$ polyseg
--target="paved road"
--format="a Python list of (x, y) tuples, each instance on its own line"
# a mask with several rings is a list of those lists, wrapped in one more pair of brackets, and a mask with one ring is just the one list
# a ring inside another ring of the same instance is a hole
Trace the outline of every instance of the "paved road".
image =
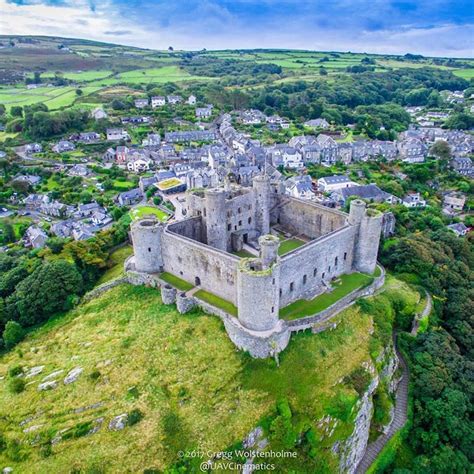
[(409, 375), (409, 369), (403, 357), (398, 351), (396, 343), (396, 335), (394, 341), (395, 350), (400, 362), (400, 365), (403, 370), (403, 375), (396, 391), (395, 411), (393, 421), (387, 433), (380, 436), (373, 442), (368, 445), (365, 453), (355, 472), (358, 474), (364, 474), (370, 467), (386, 444), (405, 424), (407, 420), (408, 393)]

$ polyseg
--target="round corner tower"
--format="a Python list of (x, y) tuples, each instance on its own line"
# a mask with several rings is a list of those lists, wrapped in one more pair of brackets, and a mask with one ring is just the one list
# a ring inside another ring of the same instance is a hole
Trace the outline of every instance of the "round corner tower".
[(253, 187), (255, 194), (255, 202), (256, 200), (255, 208), (256, 230), (262, 235), (270, 233), (270, 199), (271, 189), (269, 176), (260, 175), (253, 178)]
[(360, 200), (355, 200), (351, 202), (349, 218), (350, 225), (358, 226), (358, 232), (355, 233), (354, 252), (354, 269), (361, 272), (371, 274), (375, 271), (382, 228), (382, 224), (383, 216), (381, 212), (373, 209), (366, 209), (366, 203)]
[(227, 232), (226, 227), (227, 223), (226, 212), (226, 193), (223, 189), (217, 188), (210, 189), (205, 192), (205, 216), (207, 239), (207, 244), (212, 247), (226, 251), (227, 249)]
[(154, 273), (158, 273), (163, 271), (162, 242), (162, 237), (164, 225), (159, 220), (152, 218), (145, 218), (133, 222), (131, 226), (131, 232), (134, 254), (135, 268), (137, 272)]
[(277, 326), (279, 319), (279, 285), (280, 267), (277, 254), (278, 242), (273, 242), (275, 237), (266, 235), (259, 239), (261, 250), (260, 258), (241, 259), (237, 273), (237, 289), (238, 319), (245, 328), (256, 331), (268, 331), (273, 329)]

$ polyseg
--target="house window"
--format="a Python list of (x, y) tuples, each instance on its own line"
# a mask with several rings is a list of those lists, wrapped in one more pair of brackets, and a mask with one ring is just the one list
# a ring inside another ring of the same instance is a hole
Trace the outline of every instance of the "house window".
[(291, 282), (290, 285), (290, 291), (291, 293), (294, 289), (294, 282)]
[(317, 268), (314, 268), (313, 273), (313, 277), (316, 277), (317, 275)]
[(344, 260), (345, 262), (347, 258), (347, 252), (344, 252), (344, 258), (343, 256)]

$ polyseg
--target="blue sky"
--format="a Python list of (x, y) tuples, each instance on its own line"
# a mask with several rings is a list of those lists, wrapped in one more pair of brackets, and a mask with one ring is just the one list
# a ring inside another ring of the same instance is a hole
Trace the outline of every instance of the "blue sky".
[(166, 0), (0, 0), (0, 34), (36, 34), (86, 38), (163, 50), (171, 45), (176, 49), (271, 48), (286, 48), (403, 54), (408, 52), (439, 56), (472, 57), (474, 40), (474, 2), (470, 0), (315, 0), (219, 0)]

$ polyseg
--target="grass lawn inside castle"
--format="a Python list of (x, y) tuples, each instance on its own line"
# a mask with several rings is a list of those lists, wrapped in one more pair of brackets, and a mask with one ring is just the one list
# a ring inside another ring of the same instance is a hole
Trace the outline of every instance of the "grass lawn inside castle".
[[(332, 283), (332, 291), (321, 294), (310, 300), (301, 299), (294, 302), (280, 310), (280, 317), (287, 320), (291, 320), (299, 318), (313, 315), (329, 307), (350, 293), (356, 290), (367, 286), (373, 282), (374, 278), (372, 276), (357, 272), (355, 273), (341, 275), (336, 281)], [(378, 266), (374, 276), (378, 276), (377, 272), (381, 272)]]

